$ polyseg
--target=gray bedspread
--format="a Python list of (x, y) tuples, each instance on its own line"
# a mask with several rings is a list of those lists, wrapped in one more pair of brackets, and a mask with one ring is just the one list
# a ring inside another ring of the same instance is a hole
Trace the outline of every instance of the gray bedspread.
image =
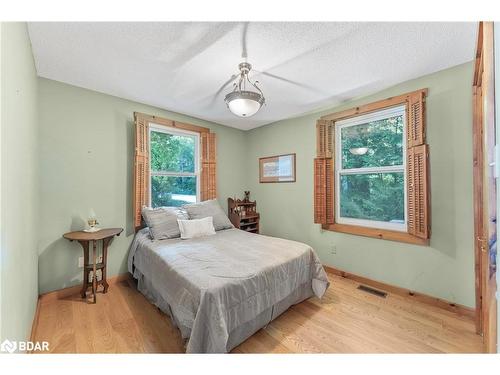
[(322, 297), (329, 285), (328, 279), (319, 259), (311, 247), (302, 243), (283, 239), (248, 233), (237, 229), (227, 229), (210, 236), (186, 240), (174, 239), (152, 241), (146, 229), (138, 232), (132, 244), (129, 256), (129, 271), (138, 279), (145, 277), (147, 281), (168, 305), (167, 310), (181, 331), (182, 336), (189, 339), (185, 350), (189, 353), (216, 353), (227, 352), (229, 335), (234, 330), (255, 318), (264, 311), (271, 308), (301, 288), (309, 288), (318, 297)]

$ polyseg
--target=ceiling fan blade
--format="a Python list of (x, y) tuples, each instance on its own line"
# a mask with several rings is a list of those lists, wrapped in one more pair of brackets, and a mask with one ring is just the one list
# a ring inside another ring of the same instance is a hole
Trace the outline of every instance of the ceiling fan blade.
[(211, 102), (210, 101), (210, 106), (213, 106), (218, 97), (223, 90), (237, 78), (240, 75), (234, 74), (216, 91), (216, 92), (213, 96)]
[(247, 34), (248, 30), (249, 22), (244, 22), (243, 26), (242, 37), (242, 42), (241, 40), (242, 46), (242, 57), (246, 62), (247, 56), (248, 58), (247, 47)]
[(326, 95), (328, 93), (326, 93), (321, 90), (309, 85), (305, 84), (292, 80), (276, 75), (267, 72), (263, 72), (253, 69), (251, 70), (259, 74), (260, 74), (279, 80), (283, 81), (296, 86), (304, 88), (322, 95)]

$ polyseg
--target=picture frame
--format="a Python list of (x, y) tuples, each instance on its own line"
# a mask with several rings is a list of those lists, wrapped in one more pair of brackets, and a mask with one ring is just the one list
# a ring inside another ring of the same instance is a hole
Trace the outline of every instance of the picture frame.
[(296, 153), (292, 153), (288, 154), (278, 155), (259, 158), (259, 183), (285, 183), (296, 182)]

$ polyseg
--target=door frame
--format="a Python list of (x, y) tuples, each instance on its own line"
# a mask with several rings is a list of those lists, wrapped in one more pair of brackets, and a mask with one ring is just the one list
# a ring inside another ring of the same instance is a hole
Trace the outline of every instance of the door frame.
[(473, 107), (473, 179), (474, 223), (474, 258), (475, 280), (475, 299), (476, 315), (475, 319), (476, 333), (483, 335), (482, 283), (481, 252), (481, 240), (483, 233), (483, 223), (482, 204), (478, 203), (483, 201), (483, 188), (484, 166), (483, 157), (484, 153), (483, 142), (483, 129), (482, 122), (483, 118), (482, 114), (483, 110), (482, 105), (482, 67), (483, 61), (482, 57), (483, 35), (483, 22), (479, 23), (476, 51), (474, 72), (473, 85), (473, 97), (472, 101)]
[[(496, 224), (491, 224), (491, 218), (486, 216), (491, 208), (485, 208), (486, 202), (495, 202), (494, 212), (496, 217), (496, 196), (492, 199), (490, 178), (494, 177), (492, 168), (496, 168), (494, 161), (495, 135), (488, 134), (488, 128), (495, 124), (495, 112), (493, 26), (493, 22), (481, 22), (479, 23), (473, 83), (473, 177), (474, 185), (473, 189), (474, 199), (474, 241), (476, 308), (476, 331), (483, 336), (484, 348), (486, 352), (496, 352), (497, 333), (496, 329), (496, 306), (495, 310), (494, 325), (490, 316), (492, 303), (496, 305), (496, 297), (491, 295), (491, 290), (496, 290), (496, 276), (491, 277), (491, 272), (484, 268), (489, 265), (490, 244), (488, 238), (493, 226), (496, 234)], [(486, 138), (489, 144), (484, 144)]]

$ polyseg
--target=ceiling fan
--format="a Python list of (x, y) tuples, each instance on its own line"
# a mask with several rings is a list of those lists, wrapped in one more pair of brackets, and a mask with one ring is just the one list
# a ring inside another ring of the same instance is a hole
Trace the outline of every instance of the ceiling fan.
[[(233, 90), (225, 96), (224, 101), (231, 112), (237, 116), (242, 117), (250, 117), (257, 113), (266, 102), (263, 92), (259, 87), (259, 81), (252, 82), (249, 77), (250, 70), (265, 76), (283, 81), (287, 83), (318, 92), (316, 88), (279, 76), (265, 72), (258, 71), (252, 68), (251, 64), (247, 62), (247, 40), (248, 22), (243, 24), (242, 41), (242, 57), (243, 61), (238, 65), (239, 73), (231, 76), (219, 89), (215, 94), (213, 101), (215, 101), (220, 93), (230, 84), (233, 83)], [(237, 78), (238, 82), (234, 82)]]

